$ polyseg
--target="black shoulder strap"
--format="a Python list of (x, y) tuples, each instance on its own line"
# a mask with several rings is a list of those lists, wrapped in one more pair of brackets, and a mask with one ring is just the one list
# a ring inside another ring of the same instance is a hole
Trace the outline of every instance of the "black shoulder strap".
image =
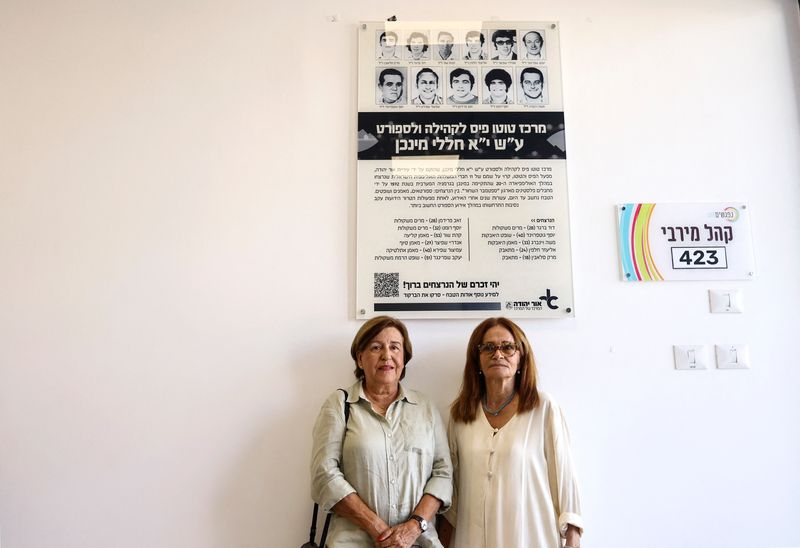
[[(326, 516), (320, 540), (320, 546), (324, 548), (332, 515), (332, 513), (328, 513)], [(350, 409), (350, 404), (348, 400), (349, 395), (347, 391), (341, 388), (339, 389), (344, 395), (344, 411), (345, 427), (349, 421)], [(314, 507), (313, 522), (311, 537), (312, 544), (314, 540), (316, 519), (318, 505), (315, 503)], [(346, 428), (345, 429), (345, 436), (346, 434)]]
[(349, 395), (347, 391), (343, 389), (339, 389), (344, 395), (344, 413), (345, 423), (346, 425), (349, 419), (350, 409), (350, 404), (348, 400)]

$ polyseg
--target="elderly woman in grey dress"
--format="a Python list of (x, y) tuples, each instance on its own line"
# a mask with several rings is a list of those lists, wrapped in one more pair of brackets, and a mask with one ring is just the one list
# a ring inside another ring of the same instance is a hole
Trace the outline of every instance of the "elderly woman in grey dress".
[[(357, 333), (351, 346), (351, 355), (355, 363), (356, 382), (348, 388), (346, 395), (337, 389), (324, 403), (314, 426), (311, 466), (312, 497), (323, 509), (334, 513), (327, 543), (327, 547), (377, 547), (382, 548), (441, 547), (434, 524), (436, 513), (445, 511), (450, 505), (452, 493), (452, 469), (444, 426), (435, 405), (422, 394), (400, 384), (412, 355), (412, 347), (405, 324), (385, 315), (368, 320)], [(345, 419), (345, 402), (349, 402), (349, 418)]]

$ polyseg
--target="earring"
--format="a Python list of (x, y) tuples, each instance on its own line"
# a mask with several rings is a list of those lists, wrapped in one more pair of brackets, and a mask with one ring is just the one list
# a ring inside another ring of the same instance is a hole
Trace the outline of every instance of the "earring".
[(521, 374), (521, 370), (519, 368), (516, 372), (516, 375), (520, 375)]
[(479, 376), (483, 375), (482, 371), (480, 370), (478, 370), (478, 374)]

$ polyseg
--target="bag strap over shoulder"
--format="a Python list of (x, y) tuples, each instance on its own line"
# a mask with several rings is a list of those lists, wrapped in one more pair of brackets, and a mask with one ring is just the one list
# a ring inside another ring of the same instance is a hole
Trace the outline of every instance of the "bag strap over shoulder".
[(349, 395), (347, 391), (341, 388), (337, 390), (340, 390), (344, 395), (344, 411), (345, 425), (347, 425), (349, 419), (350, 409), (350, 402), (348, 401)]
[[(332, 513), (327, 513), (320, 540), (320, 546), (315, 543), (317, 517), (318, 515), (318, 504), (314, 503), (310, 533), (310, 540), (308, 544), (304, 544), (302, 548), (317, 548), (319, 546), (324, 548), (332, 515)], [(345, 424), (345, 431), (342, 440), (346, 434), (346, 429), (350, 413), (350, 402), (348, 401), (349, 395), (347, 391), (341, 388), (339, 389), (344, 395), (344, 400), (343, 405)]]

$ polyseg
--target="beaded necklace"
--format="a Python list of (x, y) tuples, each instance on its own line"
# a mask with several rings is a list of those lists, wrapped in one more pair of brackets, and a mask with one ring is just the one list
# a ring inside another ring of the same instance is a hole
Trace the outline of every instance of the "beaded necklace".
[(510, 404), (516, 394), (515, 390), (505, 402), (500, 405), (501, 406), (494, 411), (488, 408), (486, 395), (482, 401), (482, 406), (485, 412), (495, 417), (499, 415), (502, 410)]

